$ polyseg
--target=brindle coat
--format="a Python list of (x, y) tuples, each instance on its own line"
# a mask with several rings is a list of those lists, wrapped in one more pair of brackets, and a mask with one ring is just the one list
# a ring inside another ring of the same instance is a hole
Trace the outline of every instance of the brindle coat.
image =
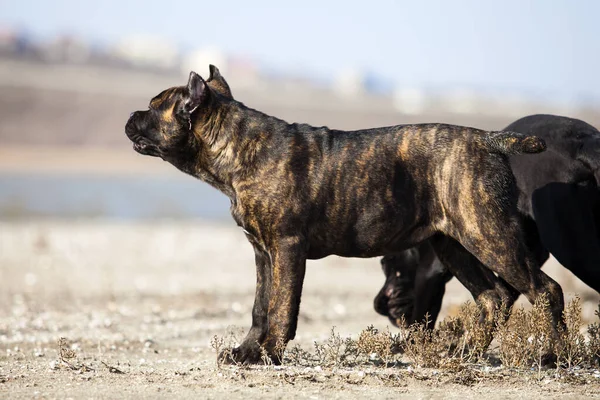
[(371, 257), (399, 252), (428, 238), (447, 265), (471, 291), (481, 305), (489, 323), (502, 298), (495, 289), (481, 284), (494, 271), (533, 301), (542, 292), (550, 292), (555, 322), (560, 321), (563, 305), (561, 287), (541, 272), (534, 258), (522, 244), (523, 228), (517, 216), (517, 192), (506, 154), (542, 152), (546, 146), (540, 138), (508, 132), (487, 132), (471, 128), (440, 124), (405, 125), (347, 132), (295, 123), (291, 124), (247, 107), (233, 98), (217, 69), (211, 66), (211, 76), (207, 82), (192, 71), (187, 86), (169, 88), (151, 100), (149, 110), (133, 112), (124, 129), (137, 152), (162, 158), (181, 170), (214, 186), (230, 198), (232, 215), (254, 248), (257, 271), (256, 294), (250, 331), (232, 356), (236, 362), (256, 363), (261, 361), (261, 346), (276, 363), (282, 351), (295, 334), (306, 261), (333, 255), (348, 257)]

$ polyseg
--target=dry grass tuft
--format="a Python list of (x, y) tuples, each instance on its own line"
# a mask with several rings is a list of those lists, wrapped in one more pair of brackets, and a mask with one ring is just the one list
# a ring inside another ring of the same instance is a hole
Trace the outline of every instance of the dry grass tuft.
[[(444, 319), (435, 330), (425, 329), (426, 323), (402, 327), (398, 333), (392, 333), (387, 329), (382, 331), (370, 326), (361, 332), (356, 340), (350, 337), (343, 338), (333, 327), (326, 341), (314, 343), (314, 352), (308, 351), (296, 344), (285, 351), (282, 344), (277, 354), (281, 363), (291, 366), (333, 368), (342, 367), (371, 366), (391, 367), (407, 361), (417, 367), (442, 369), (448, 371), (460, 372), (470, 365), (477, 365), (487, 361), (486, 354), (494, 329), (481, 323), (481, 310), (475, 303), (467, 302), (462, 306), (458, 315)], [(556, 357), (558, 367), (571, 368), (575, 367), (588, 368), (597, 366), (600, 361), (600, 323), (591, 324), (587, 329), (588, 339), (581, 333), (581, 300), (577, 297), (567, 305), (564, 315), (567, 330), (559, 332), (559, 339), (553, 333), (548, 299), (542, 295), (528, 312), (523, 307), (513, 310), (511, 317), (506, 321), (502, 317), (504, 310), (498, 312), (494, 321), (498, 345), (495, 350), (504, 367), (524, 369), (536, 368), (540, 378), (542, 369), (550, 355)], [(211, 343), (217, 354), (231, 355), (231, 350), (238, 341), (236, 336), (231, 330), (226, 338), (214, 336)], [(472, 383), (478, 380), (466, 373), (462, 378)], [(272, 365), (271, 359), (263, 352), (264, 365)], [(221, 367), (222, 358), (217, 357), (217, 368)], [(600, 316), (600, 304), (596, 315)]]
[(499, 324), (496, 337), (499, 343), (499, 356), (504, 366), (514, 368), (526, 368), (537, 367), (540, 372), (547, 356), (554, 353), (557, 340), (553, 337), (552, 322), (547, 296), (541, 295), (531, 309), (527, 312), (523, 307), (513, 310), (511, 317), (504, 323)]
[(289, 364), (292, 365), (305, 367), (310, 365), (313, 357), (310, 352), (306, 351), (296, 344), (286, 351), (284, 360), (285, 364)]
[(87, 365), (83, 363), (78, 362), (77, 358), (77, 354), (70, 344), (67, 338), (62, 337), (57, 341), (58, 349), (58, 353), (60, 364), (61, 365), (70, 369), (74, 371), (87, 372), (95, 371), (94, 369)]
[(405, 329), (404, 339), (401, 347), (409, 361), (421, 367), (456, 369), (463, 363), (470, 362), (479, 362), (483, 360), (485, 352), (491, 340), (492, 330), (479, 322), (481, 318), (481, 310), (475, 303), (467, 302), (461, 308), (457, 317), (449, 317), (440, 322), (439, 326), (433, 330), (426, 329), (427, 321), (423, 324), (415, 324)]
[[(582, 325), (581, 314), (582, 310), (580, 298), (576, 297), (567, 304), (564, 313), (566, 329), (560, 329), (558, 339), (553, 335), (548, 300), (543, 295), (536, 303), (531, 310), (525, 311), (522, 307), (514, 310), (511, 317), (506, 323), (499, 326), (497, 338), (499, 345), (499, 356), (502, 363), (505, 367), (518, 368), (528, 368), (535, 367), (540, 372), (546, 361), (555, 357), (557, 368), (592, 367), (597, 366), (600, 354), (600, 326), (597, 322), (587, 326), (588, 341), (581, 331)], [(600, 305), (596, 315), (600, 317)]]
[(359, 354), (372, 360), (374, 359), (378, 359), (387, 367), (390, 363), (394, 362), (394, 355), (400, 350), (399, 340), (400, 334), (392, 335), (387, 327), (383, 333), (372, 326), (370, 326), (361, 332), (357, 341), (356, 342), (356, 349)]
[(215, 350), (216, 354), (216, 363), (217, 369), (221, 368), (225, 360), (231, 361), (235, 361), (232, 351), (240, 341), (238, 337), (244, 332), (239, 328), (229, 327), (225, 337), (214, 335), (211, 339), (210, 343), (211, 347)]
[[(438, 335), (440, 339), (445, 342), (456, 343), (455, 351), (451, 354), (453, 358), (459, 358), (461, 362), (478, 362), (483, 360), (485, 351), (486, 351), (492, 338), (494, 327), (480, 323), (482, 316), (482, 311), (480, 307), (471, 302), (466, 302), (461, 308), (457, 317), (448, 319), (448, 321), (442, 321), (438, 329)], [(497, 319), (500, 314), (496, 313), (493, 323), (497, 323)]]
[(315, 356), (306, 358), (316, 360), (318, 365), (328, 367), (350, 366), (356, 364), (361, 354), (361, 351), (358, 346), (358, 342), (354, 341), (349, 337), (344, 339), (335, 331), (335, 327), (333, 327), (327, 340), (322, 344), (314, 341)]
[(570, 369), (571, 368), (580, 365), (585, 362), (588, 355), (588, 351), (584, 335), (580, 331), (582, 325), (581, 312), (582, 312), (581, 301), (579, 297), (575, 297), (566, 307), (564, 313), (564, 318), (567, 330), (561, 329), (559, 333), (561, 340), (557, 343), (556, 352), (558, 365), (563, 365)]
[(425, 328), (429, 323), (428, 316), (425, 324), (416, 324), (403, 328), (401, 335), (401, 347), (405, 355), (409, 361), (417, 366), (429, 368), (438, 368), (442, 366), (442, 357), (439, 356), (446, 351), (448, 355), (451, 351), (451, 348), (455, 347), (451, 340), (447, 343), (440, 339), (437, 332), (449, 332), (457, 328), (453, 320), (444, 326), (451, 329), (436, 330), (432, 330)]
[(598, 308), (595, 312), (595, 315), (598, 317), (599, 321), (589, 325), (587, 331), (589, 337), (587, 357), (587, 360), (591, 366), (600, 366), (600, 302)]
[[(216, 354), (216, 363), (217, 369), (220, 369), (224, 360), (228, 357), (224, 353), (223, 355), (222, 350), (224, 350), (225, 344), (225, 339), (215, 334), (211, 339), (210, 343), (211, 347), (215, 350)], [(232, 347), (228, 347), (230, 357), (231, 351)]]

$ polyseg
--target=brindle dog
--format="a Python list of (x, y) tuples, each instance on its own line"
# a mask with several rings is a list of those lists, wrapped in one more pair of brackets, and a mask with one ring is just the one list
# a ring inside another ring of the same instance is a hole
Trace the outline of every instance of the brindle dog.
[[(535, 156), (514, 155), (509, 158), (519, 191), (519, 211), (526, 229), (526, 243), (541, 265), (548, 259), (550, 252), (563, 265), (594, 290), (600, 291), (600, 131), (583, 121), (562, 116), (538, 114), (522, 118), (507, 126), (505, 130), (537, 135), (545, 140), (548, 148), (546, 152)], [(395, 326), (401, 321), (408, 324), (424, 321), (427, 313), (430, 328), (434, 325), (440, 310), (446, 283), (452, 276), (436, 258), (431, 246), (425, 242), (417, 247), (396, 255), (383, 257), (381, 263), (387, 281), (374, 300), (376, 312), (388, 317)]]
[(561, 320), (563, 301), (561, 287), (541, 271), (533, 256), (523, 244), (523, 227), (517, 215), (517, 192), (506, 154), (537, 153), (545, 150), (545, 143), (540, 138), (509, 132), (487, 132), (471, 128), (440, 124), (406, 125), (354, 131), (343, 131), (286, 122), (250, 108), (235, 100), (217, 69), (211, 66), (211, 76), (207, 81), (191, 71), (187, 85), (165, 90), (151, 100), (148, 110), (132, 112), (124, 130), (138, 153), (162, 158), (184, 172), (211, 184), (230, 198), (232, 216), (246, 234), (254, 249), (257, 272), (256, 295), (252, 313), (252, 326), (240, 346), (233, 350), (230, 362), (260, 363), (262, 350), (278, 363), (285, 345), (295, 337), (306, 260), (335, 255), (347, 257), (369, 257), (397, 253), (430, 238), (437, 254), (472, 293), (484, 310), (484, 323), (490, 323), (505, 294), (496, 290), (495, 272), (533, 301), (542, 293), (549, 293), (555, 325)]

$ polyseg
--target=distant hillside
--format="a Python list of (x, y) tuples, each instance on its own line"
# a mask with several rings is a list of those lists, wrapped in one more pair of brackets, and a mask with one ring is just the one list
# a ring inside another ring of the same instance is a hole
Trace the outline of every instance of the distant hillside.
[[(185, 83), (186, 77), (175, 74), (168, 75), (105, 67), (58, 65), (0, 59), (0, 144), (45, 146), (130, 146), (123, 133), (124, 125), (130, 112), (145, 108), (150, 98), (166, 87)], [(420, 115), (406, 115), (396, 110), (390, 97), (370, 95), (365, 94), (358, 97), (344, 97), (328, 89), (280, 81), (260, 83), (252, 87), (245, 87), (238, 81), (237, 90), (235, 78), (230, 80), (235, 97), (250, 106), (292, 122), (296, 121), (345, 129), (351, 129), (407, 123), (428, 122), (446, 122), (492, 129), (498, 129), (516, 119), (515, 115), (454, 114), (434, 109)], [(600, 114), (579, 110), (570, 114), (600, 127)], [(523, 110), (523, 116), (532, 112), (553, 112), (545, 107), (529, 108)]]

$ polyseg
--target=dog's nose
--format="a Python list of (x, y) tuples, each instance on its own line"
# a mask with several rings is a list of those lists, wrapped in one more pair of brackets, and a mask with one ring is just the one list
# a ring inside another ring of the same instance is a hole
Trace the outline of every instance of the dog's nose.
[(125, 131), (128, 136), (135, 133), (136, 129), (135, 128), (135, 122), (134, 118), (135, 112), (134, 112), (130, 114), (130, 116), (125, 125)]

